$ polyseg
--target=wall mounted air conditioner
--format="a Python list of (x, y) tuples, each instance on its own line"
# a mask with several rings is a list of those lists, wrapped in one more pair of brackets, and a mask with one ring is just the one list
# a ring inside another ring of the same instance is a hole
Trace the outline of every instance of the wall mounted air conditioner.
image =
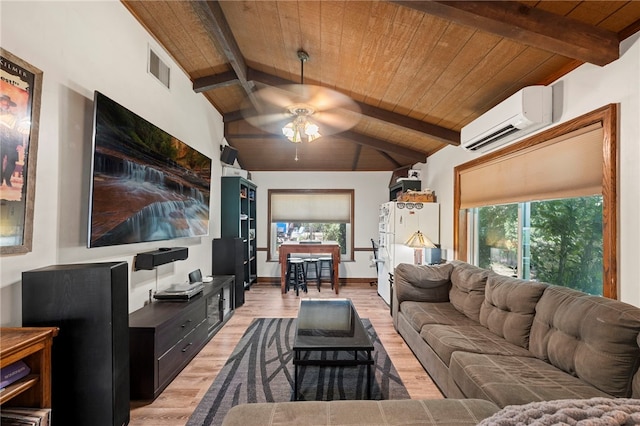
[(491, 109), (461, 129), (461, 146), (468, 150), (476, 152), (485, 152), (495, 149), (543, 127), (552, 122), (552, 86), (530, 86), (524, 88)]

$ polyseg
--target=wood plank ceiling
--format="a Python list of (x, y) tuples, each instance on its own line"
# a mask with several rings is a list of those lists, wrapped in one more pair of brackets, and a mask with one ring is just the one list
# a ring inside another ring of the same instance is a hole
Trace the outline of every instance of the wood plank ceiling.
[[(459, 145), (460, 128), (525, 86), (550, 83), (585, 62), (603, 67), (619, 57), (619, 42), (640, 30), (640, 1), (458, 1), (186, 1), (122, 0), (125, 5), (193, 81), (194, 91), (201, 92), (224, 117), (226, 141), (238, 150), (239, 165), (250, 171), (368, 171), (393, 170), (420, 162), (446, 145)], [(311, 56), (304, 66), (304, 83), (326, 87), (351, 97), (362, 109), (360, 121), (347, 132), (322, 137), (310, 143), (293, 144), (283, 136), (263, 132), (247, 123), (240, 112), (244, 101), (255, 100), (255, 90), (270, 85), (301, 82), (298, 49), (303, 49)], [(296, 147), (299, 160), (294, 162)]]

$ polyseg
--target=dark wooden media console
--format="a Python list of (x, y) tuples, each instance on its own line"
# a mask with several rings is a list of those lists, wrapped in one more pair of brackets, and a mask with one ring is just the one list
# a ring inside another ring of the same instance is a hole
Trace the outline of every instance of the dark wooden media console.
[(131, 400), (144, 400), (155, 399), (216, 333), (233, 314), (234, 306), (234, 275), (215, 276), (212, 282), (204, 284), (203, 293), (194, 297), (188, 301), (157, 301), (149, 304), (129, 315), (131, 383)]

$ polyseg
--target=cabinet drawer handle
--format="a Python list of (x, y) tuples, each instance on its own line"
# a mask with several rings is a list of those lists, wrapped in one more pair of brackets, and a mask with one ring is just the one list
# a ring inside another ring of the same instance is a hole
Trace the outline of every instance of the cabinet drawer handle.
[(181, 325), (181, 328), (184, 328), (192, 322), (191, 318), (190, 320), (189, 318), (185, 323)]
[(192, 342), (191, 342), (187, 344), (182, 350), (182, 351), (184, 354), (187, 350), (192, 344)]

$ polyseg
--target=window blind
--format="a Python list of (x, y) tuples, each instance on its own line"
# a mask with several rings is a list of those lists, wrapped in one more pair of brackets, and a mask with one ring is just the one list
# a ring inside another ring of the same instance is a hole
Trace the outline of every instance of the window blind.
[(309, 193), (275, 193), (271, 194), (271, 222), (300, 222), (323, 223), (349, 223), (351, 220), (351, 208), (352, 192), (333, 192), (323, 193), (319, 192)]
[(469, 168), (459, 172), (461, 209), (528, 201), (587, 196), (602, 193), (603, 167), (603, 128), (600, 122), (522, 150)]

